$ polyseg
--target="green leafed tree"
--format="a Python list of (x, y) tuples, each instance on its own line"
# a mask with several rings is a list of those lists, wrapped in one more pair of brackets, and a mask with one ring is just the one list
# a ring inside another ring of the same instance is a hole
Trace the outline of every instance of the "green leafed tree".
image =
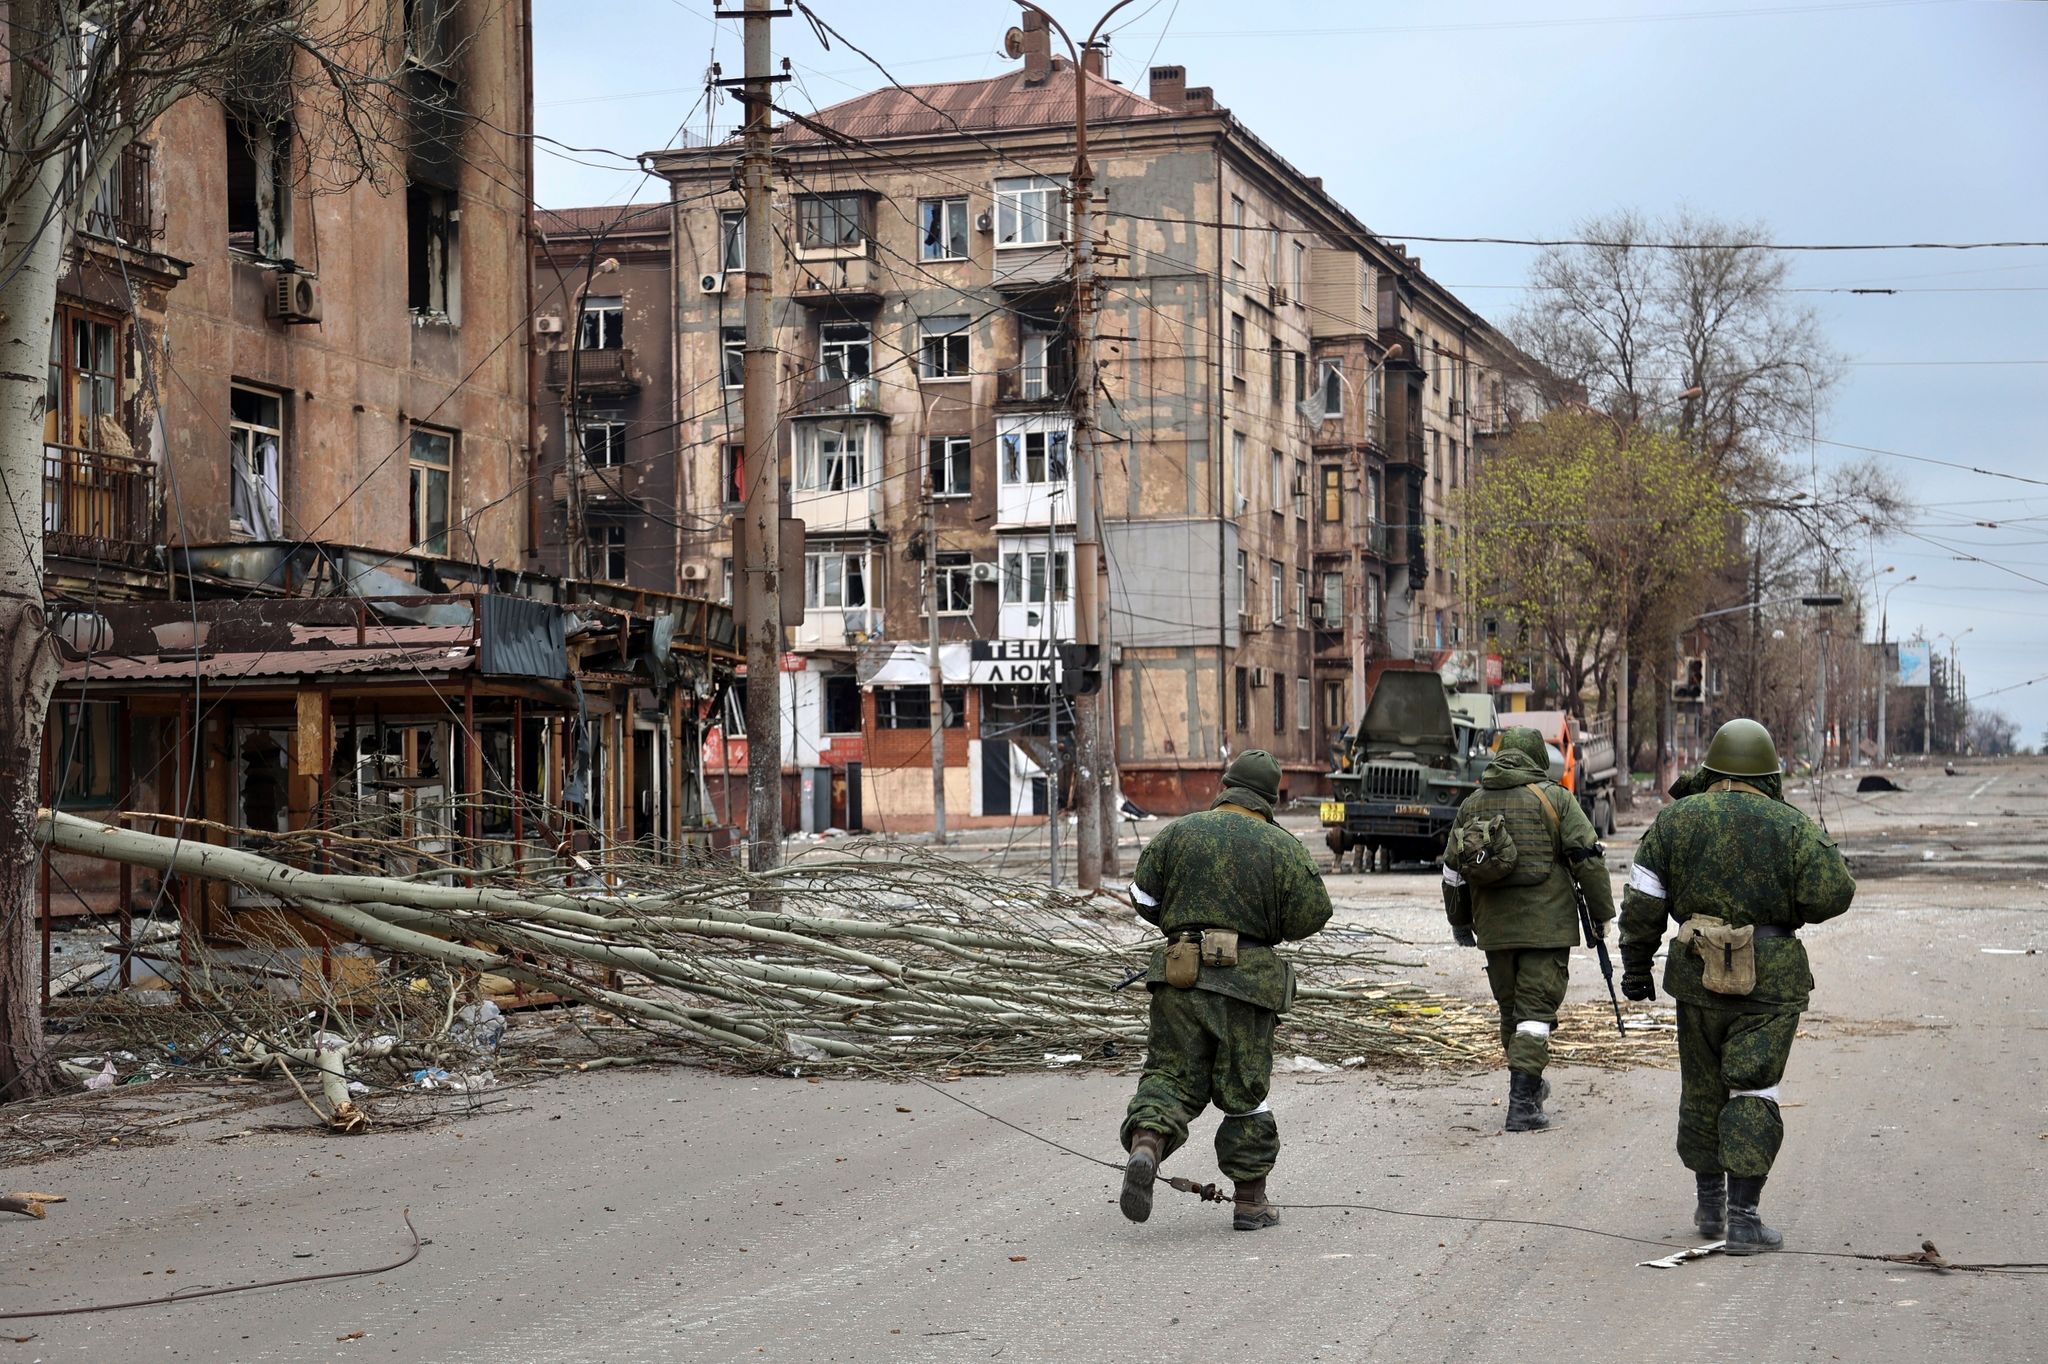
[(1734, 507), (1704, 461), (1677, 435), (1623, 423), (1589, 409), (1565, 406), (1519, 428), (1486, 463), (1484, 475), (1459, 494), (1465, 530), (1465, 561), (1481, 609), (1554, 666), (1570, 709), (1589, 688), (1599, 693), (1604, 714), (1625, 640), (1696, 611), (1709, 579), (1732, 554)]

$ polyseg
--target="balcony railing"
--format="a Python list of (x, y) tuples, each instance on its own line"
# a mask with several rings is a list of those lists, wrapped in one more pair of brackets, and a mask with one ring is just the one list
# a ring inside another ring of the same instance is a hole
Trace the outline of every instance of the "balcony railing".
[(851, 378), (812, 378), (802, 381), (795, 401), (788, 412), (793, 417), (812, 417), (855, 413), (882, 414), (880, 380), (872, 376)]
[[(624, 501), (627, 496), (627, 482), (626, 471), (622, 466), (586, 467), (581, 474), (581, 490), (584, 503), (615, 503)], [(558, 469), (553, 477), (553, 500), (558, 503), (567, 502), (570, 490), (570, 477), (567, 471)]]
[(1072, 369), (1064, 364), (1021, 365), (999, 371), (997, 377), (997, 402), (1006, 405), (1064, 405), (1069, 402), (1073, 383)]
[(555, 388), (566, 388), (573, 373), (579, 391), (587, 393), (635, 391), (641, 386), (634, 367), (634, 351), (630, 348), (608, 349), (569, 349), (550, 352), (548, 356), (547, 384)]
[(156, 542), (157, 472), (152, 461), (95, 452), (78, 447), (45, 444), (43, 480), (43, 528), (47, 554), (130, 565), (142, 564)]
[(86, 215), (83, 229), (87, 234), (137, 247), (144, 247), (162, 237), (163, 227), (156, 214), (152, 184), (153, 146), (143, 143), (132, 143), (123, 150), (117, 162), (98, 191)]

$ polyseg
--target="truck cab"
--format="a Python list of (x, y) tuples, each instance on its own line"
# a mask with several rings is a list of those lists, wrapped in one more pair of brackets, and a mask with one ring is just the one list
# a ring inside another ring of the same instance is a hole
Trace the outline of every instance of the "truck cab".
[(1328, 845), (1340, 864), (1348, 853), (1358, 853), (1364, 866), (1390, 868), (1394, 861), (1429, 861), (1440, 857), (1457, 808), (1472, 791), (1489, 759), (1493, 717), (1491, 698), (1448, 694), (1441, 676), (1431, 669), (1388, 669), (1375, 680), (1356, 733), (1331, 776), (1332, 798), (1321, 803), (1320, 814)]

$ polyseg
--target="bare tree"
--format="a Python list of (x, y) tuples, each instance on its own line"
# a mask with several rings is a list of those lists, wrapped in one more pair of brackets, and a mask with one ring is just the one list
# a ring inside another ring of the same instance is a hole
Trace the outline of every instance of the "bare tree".
[(1967, 753), (1978, 756), (2006, 756), (2017, 752), (2018, 725), (2001, 711), (1972, 711), (1966, 724), (1964, 741)]
[(335, 188), (386, 170), (387, 133), (403, 97), (398, 79), (406, 41), (401, 0), (8, 0), (1, 18), (0, 90), (0, 429), (0, 686), (0, 1099), (31, 1096), (44, 1085), (38, 971), (34, 940), (32, 823), (37, 802), (46, 711), (60, 670), (44, 602), (41, 490), (47, 365), (60, 276), (84, 217), (124, 151), (180, 100), (207, 96), (269, 118), (292, 113), (306, 133), (298, 177)]

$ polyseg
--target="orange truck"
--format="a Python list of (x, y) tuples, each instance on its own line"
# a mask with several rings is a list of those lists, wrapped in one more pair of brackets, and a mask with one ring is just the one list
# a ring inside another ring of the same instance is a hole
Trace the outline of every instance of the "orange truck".
[(1502, 725), (1531, 727), (1541, 733), (1550, 751), (1550, 777), (1573, 793), (1598, 834), (1605, 836), (1614, 832), (1614, 786), (1619, 777), (1614, 745), (1610, 738), (1587, 731), (1579, 720), (1566, 711), (1533, 711), (1500, 715)]

